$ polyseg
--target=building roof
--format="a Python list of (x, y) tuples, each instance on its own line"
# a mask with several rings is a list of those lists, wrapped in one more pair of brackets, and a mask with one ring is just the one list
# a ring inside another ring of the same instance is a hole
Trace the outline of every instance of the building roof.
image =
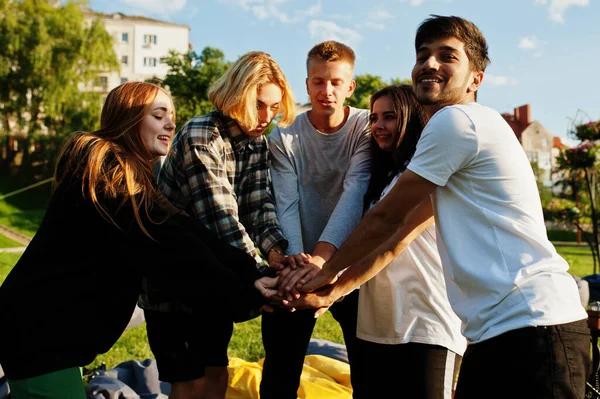
[(568, 147), (561, 141), (560, 137), (554, 136), (553, 139), (553, 148), (555, 148), (562, 149)]
[(86, 14), (105, 19), (114, 20), (122, 20), (134, 22), (142, 22), (154, 24), (183, 27), (190, 29), (189, 25), (182, 24), (178, 24), (174, 23), (150, 18), (142, 16), (137, 16), (127, 15), (119, 12), (111, 13), (106, 13), (98, 12), (88, 8), (89, 9), (83, 10)]

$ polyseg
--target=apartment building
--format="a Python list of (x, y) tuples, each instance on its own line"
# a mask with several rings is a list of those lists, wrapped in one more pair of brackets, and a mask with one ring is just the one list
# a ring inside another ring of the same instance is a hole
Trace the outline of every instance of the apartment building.
[(115, 52), (120, 65), (120, 71), (111, 73), (100, 73), (93, 89), (106, 92), (126, 81), (142, 81), (155, 77), (162, 79), (166, 76), (168, 69), (167, 65), (160, 62), (160, 58), (168, 55), (170, 50), (174, 50), (180, 53), (187, 53), (191, 47), (189, 41), (189, 26), (167, 22), (140, 16), (129, 16), (122, 13), (105, 14), (89, 10), (86, 13), (86, 20), (91, 21), (96, 18), (101, 18), (104, 22), (106, 29), (113, 39)]

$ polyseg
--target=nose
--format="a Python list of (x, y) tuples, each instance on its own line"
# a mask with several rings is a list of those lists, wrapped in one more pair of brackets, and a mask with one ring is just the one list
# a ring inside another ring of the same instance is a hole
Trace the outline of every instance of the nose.
[(164, 128), (169, 131), (174, 131), (176, 126), (172, 118), (167, 118), (167, 123), (166, 123)]
[(434, 55), (430, 55), (423, 63), (422, 68), (424, 70), (437, 70), (439, 67), (439, 63)]
[(325, 91), (327, 95), (329, 95), (333, 93), (333, 85), (332, 83), (328, 81), (325, 85)]
[(379, 118), (373, 123), (372, 124), (372, 130), (374, 131), (378, 129), (382, 129), (383, 127), (383, 122), (381, 118)]
[(269, 124), (274, 118), (276, 115), (276, 111), (275, 111), (270, 108), (265, 108), (258, 111), (258, 119), (259, 125)]

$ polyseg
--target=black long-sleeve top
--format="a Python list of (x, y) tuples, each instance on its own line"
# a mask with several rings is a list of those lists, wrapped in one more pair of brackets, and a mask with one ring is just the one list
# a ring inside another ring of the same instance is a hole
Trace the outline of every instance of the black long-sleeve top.
[(108, 351), (121, 335), (129, 321), (141, 290), (142, 280), (144, 276), (167, 298), (189, 301), (190, 305), (210, 303), (235, 319), (262, 304), (262, 298), (250, 283), (257, 277), (254, 259), (243, 251), (222, 242), (211, 232), (194, 219), (180, 213), (163, 198), (158, 198), (149, 215), (139, 212), (153, 239), (144, 235), (135, 221), (131, 205), (108, 205), (119, 228), (102, 216), (88, 199), (83, 197), (81, 184), (72, 181), (60, 185), (52, 196), (39, 229), (23, 254), (0, 288), (0, 363), (10, 379), (26, 378), (67, 368), (87, 365), (99, 354)]

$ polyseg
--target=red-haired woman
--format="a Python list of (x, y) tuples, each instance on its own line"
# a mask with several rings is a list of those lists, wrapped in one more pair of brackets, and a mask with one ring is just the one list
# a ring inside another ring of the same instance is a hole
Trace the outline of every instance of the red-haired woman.
[[(249, 284), (224, 265), (254, 270), (254, 259), (242, 251), (222, 243), (203, 226), (172, 207), (157, 191), (152, 169), (156, 157), (166, 155), (175, 129), (175, 110), (169, 95), (158, 86), (141, 82), (128, 82), (110, 91), (102, 110), (100, 130), (93, 132), (76, 132), (69, 137), (59, 156), (55, 172), (54, 191), (37, 234), (0, 288), (0, 361), (8, 379), (12, 398), (86, 398), (79, 368), (92, 362), (96, 355), (108, 351), (117, 340), (128, 323), (141, 291), (143, 276), (162, 289), (163, 295), (173, 295), (191, 301), (219, 300), (221, 312), (233, 312), (245, 303), (260, 307), (262, 296)], [(235, 288), (225, 294), (217, 290), (224, 285)], [(103, 313), (98, 312), (98, 306), (107, 310)], [(95, 317), (89, 311), (95, 307)]]

